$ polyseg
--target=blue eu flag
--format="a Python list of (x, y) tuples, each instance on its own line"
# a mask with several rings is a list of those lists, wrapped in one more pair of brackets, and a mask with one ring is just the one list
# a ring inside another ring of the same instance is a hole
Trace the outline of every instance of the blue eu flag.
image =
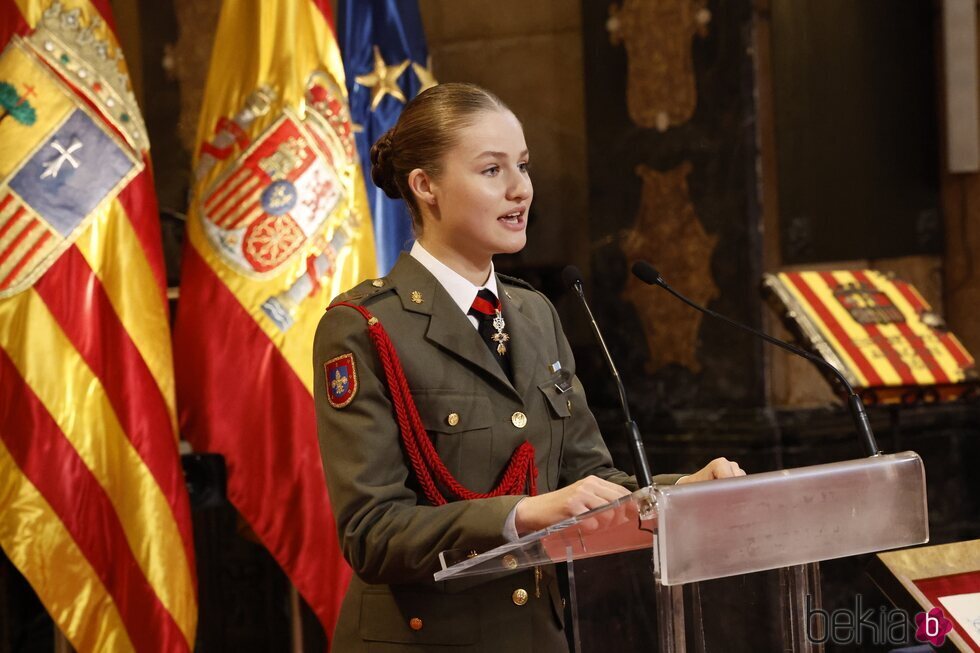
[(403, 200), (391, 200), (371, 181), (369, 152), (372, 144), (394, 125), (405, 103), (430, 85), (434, 84), (417, 0), (340, 0), (338, 7), (338, 36), (344, 63), (353, 123), (360, 126), (356, 138), (373, 219), (378, 266), (381, 274), (387, 274), (401, 251), (409, 248), (413, 239), (409, 214)]

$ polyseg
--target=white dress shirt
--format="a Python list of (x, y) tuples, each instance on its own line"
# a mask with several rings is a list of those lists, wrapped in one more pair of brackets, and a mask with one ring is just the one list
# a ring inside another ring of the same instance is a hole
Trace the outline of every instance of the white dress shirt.
[(492, 261), (489, 275), (484, 285), (480, 286), (475, 285), (432, 255), (416, 239), (409, 254), (426, 268), (439, 282), (462, 311), (468, 317), (474, 328), (478, 328), (477, 318), (468, 313), (479, 291), (485, 288), (489, 290), (499, 299), (494, 268)]

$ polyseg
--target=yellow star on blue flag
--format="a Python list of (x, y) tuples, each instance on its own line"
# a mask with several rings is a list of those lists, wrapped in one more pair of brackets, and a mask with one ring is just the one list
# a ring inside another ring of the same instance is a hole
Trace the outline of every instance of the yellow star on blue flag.
[(407, 59), (395, 65), (388, 65), (382, 56), (379, 48), (376, 44), (373, 48), (374, 58), (374, 68), (370, 73), (355, 76), (355, 83), (370, 88), (371, 94), (371, 111), (376, 110), (384, 97), (390, 95), (403, 103), (407, 102), (406, 98), (398, 84), (398, 80), (411, 62)]
[[(424, 90), (437, 84), (427, 48), (417, 0), (340, 0), (338, 7), (338, 38), (341, 47), (349, 93), (352, 122), (356, 125), (355, 137), (361, 161), (369, 161), (370, 146), (395, 124), (405, 103)], [(365, 181), (375, 234), (375, 243), (379, 272), (385, 274), (391, 268), (401, 251), (410, 248), (413, 238), (410, 218), (402, 200), (392, 200), (376, 187), (370, 177), (370, 166), (364, 166)]]

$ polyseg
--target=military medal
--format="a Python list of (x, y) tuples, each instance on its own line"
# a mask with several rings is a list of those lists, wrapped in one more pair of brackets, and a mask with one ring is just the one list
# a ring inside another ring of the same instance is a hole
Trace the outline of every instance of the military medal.
[(510, 338), (509, 334), (505, 333), (503, 330), (506, 326), (505, 321), (500, 311), (496, 309), (495, 315), (492, 321), (492, 326), (498, 332), (490, 336), (491, 340), (497, 343), (496, 352), (501, 356), (506, 354), (507, 348), (505, 344)]

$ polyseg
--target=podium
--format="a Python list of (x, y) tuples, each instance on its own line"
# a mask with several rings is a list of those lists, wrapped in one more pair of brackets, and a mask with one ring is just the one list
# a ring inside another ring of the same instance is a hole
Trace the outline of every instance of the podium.
[[(586, 604), (595, 605), (596, 591), (609, 593), (608, 582), (602, 584), (588, 568), (589, 560), (616, 555), (634, 561), (639, 554), (651, 564), (626, 566), (621, 582), (634, 581), (655, 585), (657, 641), (635, 642), (636, 650), (684, 651), (704, 649), (685, 635), (686, 627), (709, 618), (697, 602), (687, 608), (680, 588), (697, 582), (782, 568), (780, 611), (786, 650), (805, 650), (806, 642), (801, 639), (804, 593), (816, 591), (808, 563), (925, 543), (929, 536), (923, 461), (913, 451), (692, 484), (646, 487), (616, 501), (471, 558), (465, 552), (447, 551), (440, 553), (442, 568), (434, 577), (438, 581), (485, 575), (498, 575), (533, 566), (567, 563), (572, 623), (576, 651), (594, 650), (602, 627)], [(637, 611), (641, 620), (652, 610), (650, 605), (619, 603), (620, 611)], [(622, 643), (616, 642), (616, 650), (630, 650)]]

